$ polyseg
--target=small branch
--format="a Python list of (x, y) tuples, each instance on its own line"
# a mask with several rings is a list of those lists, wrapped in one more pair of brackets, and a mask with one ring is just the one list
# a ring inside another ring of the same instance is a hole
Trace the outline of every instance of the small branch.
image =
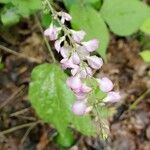
[(11, 114), (10, 113), (10, 117), (12, 117), (17, 116), (26, 112), (30, 110), (31, 107), (27, 108), (26, 108), (18, 111)]
[(2, 109), (4, 107), (12, 100), (25, 88), (25, 85), (23, 85), (17, 89), (13, 94), (0, 105), (0, 109)]
[(35, 121), (37, 122), (33, 122), (21, 125), (14, 127), (11, 128), (3, 131), (1, 133), (0, 131), (0, 135), (4, 135), (15, 131), (21, 129), (32, 126), (36, 124), (41, 123), (41, 121)]
[(137, 99), (136, 99), (134, 103), (130, 105), (129, 110), (134, 110), (139, 103), (143, 100), (146, 95), (150, 93), (150, 89), (148, 89)]
[(47, 39), (44, 35), (44, 32), (39, 20), (36, 14), (35, 17), (35, 18), (41, 32), (45, 43), (48, 50), (52, 58), (52, 60), (55, 64), (56, 62), (56, 60), (52, 50)]
[(10, 49), (2, 45), (0, 45), (0, 49), (12, 54), (19, 57), (24, 58), (30, 61), (30, 62), (41, 63), (41, 61), (35, 58), (27, 56), (23, 54), (18, 53), (13, 50)]

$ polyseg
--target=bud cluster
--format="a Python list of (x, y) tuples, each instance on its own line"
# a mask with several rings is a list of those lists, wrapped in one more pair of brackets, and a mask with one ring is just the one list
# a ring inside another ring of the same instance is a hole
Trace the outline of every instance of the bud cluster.
[(45, 30), (44, 35), (48, 37), (50, 41), (54, 41), (54, 46), (57, 52), (61, 54), (62, 58), (60, 62), (62, 66), (63, 69), (70, 69), (71, 73), (72, 76), (68, 78), (66, 82), (67, 82), (68, 87), (73, 91), (76, 97), (76, 101), (73, 105), (72, 107), (72, 111), (77, 115), (83, 115), (88, 112), (91, 111), (92, 107), (88, 105), (88, 96), (93, 89), (85, 83), (86, 79), (91, 78), (92, 78), (96, 81), (98, 85), (100, 90), (106, 93), (107, 93), (107, 95), (103, 100), (104, 103), (109, 102), (116, 102), (120, 100), (120, 96), (119, 92), (112, 91), (113, 87), (113, 83), (112, 82), (109, 78), (105, 77), (101, 78), (95, 78), (93, 77), (94, 73), (102, 67), (103, 63), (103, 62), (102, 58), (101, 58), (96, 55), (92, 55), (92, 54), (99, 46), (99, 42), (97, 39), (93, 39), (88, 41), (83, 41), (84, 38), (86, 34), (83, 30), (77, 31), (69, 29), (64, 25), (65, 21), (69, 21), (73, 18), (70, 15), (64, 12), (56, 12), (54, 18), (59, 21), (60, 27), (58, 27), (52, 22), (48, 29)]

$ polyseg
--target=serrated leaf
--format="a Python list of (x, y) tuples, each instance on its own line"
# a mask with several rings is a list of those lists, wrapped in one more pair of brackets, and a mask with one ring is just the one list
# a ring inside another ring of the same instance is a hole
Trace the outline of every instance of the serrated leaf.
[(87, 116), (78, 117), (73, 114), (71, 110), (72, 105), (75, 99), (74, 95), (73, 94), (68, 88), (65, 83), (67, 78), (66, 74), (62, 71), (60, 67), (54, 64), (44, 64), (38, 66), (33, 70), (32, 75), (32, 80), (30, 84), (29, 91), (29, 97), (32, 105), (41, 119), (46, 122), (51, 123), (58, 131), (61, 135), (64, 135), (70, 123), (79, 131), (86, 135), (90, 135), (94, 133), (94, 129), (90, 118), (87, 114)]
[(144, 51), (140, 53), (140, 55), (143, 59), (145, 62), (150, 62), (150, 50), (144, 50)]
[(140, 30), (145, 33), (150, 34), (150, 18), (146, 19), (142, 26), (141, 26)]
[(91, 7), (89, 6), (85, 6), (73, 5), (71, 8), (70, 12), (72, 17), (73, 17), (71, 24), (74, 29), (83, 30), (87, 33), (86, 38), (86, 40), (89, 40), (93, 38), (97, 38), (100, 42), (100, 47), (97, 51), (104, 59), (106, 55), (106, 50), (108, 43), (109, 39), (109, 35), (107, 29), (107, 28), (100, 14), (95, 10)]
[(149, 14), (149, 10), (147, 5), (142, 2), (135, 0), (105, 0), (101, 10), (102, 15), (105, 20), (109, 26), (110, 28), (115, 34), (123, 36), (127, 36), (132, 34), (138, 30), (143, 23), (146, 18), (147, 18)]

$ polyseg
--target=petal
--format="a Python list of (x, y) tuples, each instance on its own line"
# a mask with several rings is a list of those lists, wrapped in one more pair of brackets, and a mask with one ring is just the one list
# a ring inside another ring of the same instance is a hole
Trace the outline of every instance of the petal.
[(60, 54), (61, 54), (63, 58), (68, 58), (69, 56), (69, 49), (65, 48), (66, 47), (62, 47), (60, 50)]
[(102, 67), (103, 63), (103, 62), (102, 58), (100, 58), (94, 55), (95, 56), (91, 56), (87, 57), (88, 64), (94, 69), (100, 69)]
[(82, 84), (81, 89), (82, 92), (84, 93), (88, 93), (92, 90), (90, 86), (89, 88), (86, 84)]
[(66, 82), (68, 86), (69, 87), (74, 90), (76, 90), (80, 89), (82, 84), (80, 78), (76, 76), (68, 78)]
[(72, 109), (73, 113), (80, 116), (80, 115), (84, 115), (87, 107), (85, 102), (83, 101), (77, 101), (73, 104)]
[(74, 64), (79, 64), (80, 63), (80, 59), (78, 54), (76, 53), (78, 52), (74, 52), (71, 57)]
[(118, 102), (121, 98), (121, 96), (119, 92), (116, 92), (113, 91), (109, 92), (106, 98), (104, 98), (103, 102), (113, 102), (111, 103)]
[(108, 78), (106, 77), (104, 77), (101, 79), (96, 80), (98, 81), (100, 89), (104, 92), (108, 92), (112, 90), (113, 89), (113, 85), (112, 81)]
[(81, 30), (82, 31), (77, 31), (71, 30), (72, 34), (72, 39), (73, 37), (74, 41), (78, 43), (82, 41), (80, 40), (83, 40), (86, 34), (85, 32)]
[(96, 39), (94, 39), (87, 42), (84, 42), (82, 43), (84, 47), (85, 47), (87, 51), (92, 52), (96, 50), (99, 46), (99, 41)]
[(79, 71), (79, 66), (78, 65), (74, 65), (73, 69), (71, 69), (71, 73), (74, 77)]
[(79, 74), (81, 78), (86, 78), (88, 76), (92, 76), (93, 73), (91, 68), (89, 67), (85, 67), (80, 69), (80, 73)]

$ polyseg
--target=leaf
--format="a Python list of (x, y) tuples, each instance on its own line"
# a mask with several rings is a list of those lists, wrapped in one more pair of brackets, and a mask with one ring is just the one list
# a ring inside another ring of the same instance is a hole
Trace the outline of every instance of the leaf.
[(145, 62), (150, 62), (150, 50), (144, 50), (144, 51), (140, 53), (140, 55), (143, 59)]
[(9, 9), (6, 5), (6, 7), (4, 7), (2, 12), (1, 15), (1, 20), (4, 25), (8, 26), (18, 23), (20, 19), (20, 17), (17, 13), (15, 8), (13, 7), (9, 7)]
[(41, 19), (41, 23), (43, 27), (48, 28), (51, 22), (52, 18), (50, 14), (42, 14)]
[(105, 0), (101, 10), (102, 15), (105, 20), (109, 26), (112, 31), (116, 34), (122, 36), (127, 36), (132, 34), (138, 30), (143, 23), (146, 18), (147, 18), (149, 14), (149, 10), (147, 5), (142, 2), (135, 0)]
[(11, 0), (0, 0), (0, 3), (4, 3), (5, 4), (11, 2)]
[(63, 0), (64, 3), (67, 9), (70, 10), (71, 7), (76, 4), (81, 5), (87, 5), (87, 4), (92, 6), (97, 9), (99, 8), (101, 4), (101, 0), (82, 0), (84, 1), (76, 0)]
[(150, 34), (150, 18), (146, 19), (142, 26), (140, 28), (141, 31), (145, 33)]
[(40, 0), (36, 0), (36, 3), (35, 0), (20, 0), (22, 1), (18, 0), (13, 0), (12, 3), (17, 9), (17, 11), (21, 14), (19, 15), (25, 16), (25, 17), (30, 15), (31, 14), (36, 10), (41, 9), (42, 5), (42, 1)]
[(41, 65), (40, 65), (35, 68), (34, 69), (32, 73), (32, 80), (29, 87), (29, 97), (32, 105), (41, 119), (46, 122), (51, 124), (58, 130), (59, 134), (63, 137), (68, 131), (68, 127), (70, 123), (79, 131), (86, 135), (90, 135), (94, 134), (94, 129), (92, 124), (91, 119), (88, 115), (80, 117), (74, 115), (71, 110), (72, 105), (75, 99), (74, 95), (66, 85), (66, 78), (67, 78), (66, 74), (62, 71), (60, 67), (54, 64), (43, 64)]
[(97, 51), (104, 59), (106, 55), (106, 50), (108, 43), (109, 39), (109, 35), (107, 29), (107, 28), (100, 14), (95, 10), (91, 7), (89, 6), (85, 6), (73, 5), (71, 8), (70, 12), (72, 17), (73, 17), (71, 24), (74, 29), (83, 30), (87, 33), (86, 38), (86, 40), (89, 40), (93, 38), (97, 38), (100, 42), (100, 47)]

